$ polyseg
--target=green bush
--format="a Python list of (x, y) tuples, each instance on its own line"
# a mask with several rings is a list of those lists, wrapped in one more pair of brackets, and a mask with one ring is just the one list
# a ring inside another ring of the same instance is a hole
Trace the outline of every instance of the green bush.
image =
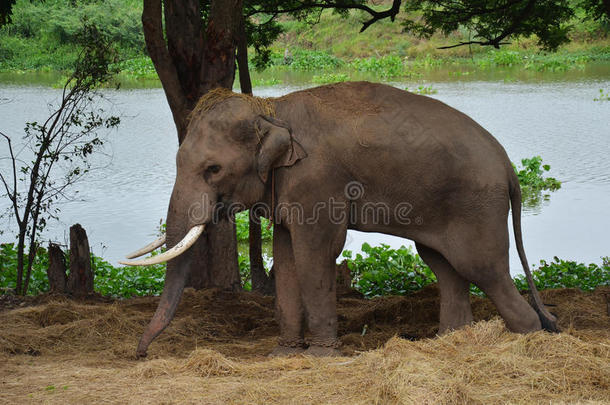
[[(235, 215), (236, 227), (237, 241), (240, 243), (248, 243), (249, 239), (249, 211), (242, 211)], [(271, 242), (273, 235), (273, 228), (269, 226), (269, 220), (265, 218), (261, 218), (261, 233), (263, 242)]]
[[(256, 78), (252, 79), (252, 86), (256, 88), (257, 87), (267, 87), (282, 84), (282, 80), (274, 77), (270, 78)], [(236, 73), (236, 77), (238, 76)]]
[(72, 44), (77, 42), (77, 37), (83, 18), (103, 29), (113, 42), (123, 48), (144, 50), (144, 41), (141, 26), (141, 2), (134, 0), (47, 0), (43, 2), (32, 2), (28, 0), (18, 0), (13, 8), (12, 22), (6, 29), (9, 33), (25, 38), (36, 39), (48, 44)]
[[(4, 243), (0, 245), (0, 293), (8, 293), (14, 291), (16, 287), (17, 275), (17, 251), (16, 244), (10, 243)], [(27, 294), (34, 295), (47, 291), (49, 287), (46, 271), (48, 267), (48, 257), (47, 250), (43, 248), (39, 248), (36, 254), (32, 269), (31, 277)]]
[(424, 56), (418, 56), (412, 64), (412, 67), (420, 69), (428, 69), (440, 67), (447, 63), (454, 63), (454, 60), (451, 58), (446, 59), (433, 57), (432, 55), (428, 54)]
[(528, 159), (521, 159), (522, 168), (517, 168), (513, 163), (513, 167), (518, 178), (521, 187), (523, 204), (527, 206), (535, 206), (539, 204), (541, 200), (549, 198), (549, 194), (543, 192), (548, 191), (557, 191), (561, 186), (561, 182), (552, 177), (544, 177), (544, 174), (550, 170), (550, 165), (542, 163), (542, 159), (539, 155)]
[(319, 71), (330, 70), (342, 67), (345, 63), (344, 61), (334, 56), (324, 52), (300, 49), (294, 50), (292, 62), (289, 64), (291, 70), (306, 71)]
[(163, 289), (166, 269), (166, 264), (161, 264), (146, 266), (137, 266), (115, 267), (106, 261), (96, 256), (92, 255), (92, 268), (94, 272), (94, 290), (103, 295), (126, 298), (138, 296), (160, 295)]
[[(412, 249), (403, 246), (398, 249), (392, 249), (387, 245), (383, 244), (377, 247), (372, 247), (365, 242), (362, 246), (363, 255), (359, 253), (353, 258), (352, 251), (344, 251), (343, 255), (346, 259), (352, 275), (354, 288), (368, 298), (377, 296), (392, 295), (404, 295), (420, 289), (429, 284), (436, 282), (436, 278), (430, 269)], [(578, 288), (584, 291), (592, 291), (598, 286), (610, 285), (610, 257), (604, 257), (602, 265), (592, 264), (588, 265), (571, 261), (561, 260), (555, 257), (554, 262), (548, 263), (541, 260), (539, 268), (532, 271), (532, 276), (536, 285), (539, 290), (557, 288)], [(515, 286), (520, 290), (529, 290), (524, 274), (514, 277)], [(471, 285), (471, 294), (485, 296), (477, 286)]]
[[(166, 264), (160, 264), (148, 266), (135, 266), (115, 267), (103, 259), (92, 254), (91, 259), (92, 269), (94, 273), (94, 290), (102, 295), (125, 298), (136, 296), (160, 295), (163, 289), (166, 269)], [(0, 244), (0, 293), (12, 293), (16, 286), (17, 252), (14, 243)], [(32, 275), (27, 295), (36, 295), (47, 292), (49, 287), (46, 271), (48, 267), (48, 254), (46, 249), (39, 247), (32, 271)], [(250, 267), (247, 253), (239, 253), (240, 272), (245, 289), (250, 290)], [(69, 266), (69, 252), (65, 253), (66, 265)], [(153, 256), (161, 252), (153, 252)]]
[[(150, 296), (161, 295), (163, 288), (165, 279), (166, 267), (166, 263), (148, 266), (135, 266), (115, 267), (99, 257), (92, 255), (93, 268), (95, 273), (94, 286), (95, 291), (103, 295), (125, 298), (136, 296)], [(238, 258), (239, 270), (243, 288), (248, 291), (251, 289), (250, 272), (250, 266), (248, 254), (239, 252)], [(159, 254), (155, 251), (152, 255)]]
[(419, 85), (418, 87), (413, 89), (405, 88), (405, 90), (416, 94), (425, 95), (430, 95), (438, 93), (438, 91), (431, 86)]
[[(578, 288), (585, 291), (592, 291), (598, 286), (603, 286), (610, 285), (610, 257), (604, 257), (601, 266), (597, 264), (591, 264), (587, 265), (573, 261), (567, 261), (554, 257), (553, 261), (549, 263), (543, 260), (540, 261), (540, 265), (538, 269), (533, 270), (532, 275), (536, 286), (539, 290), (559, 288)], [(519, 290), (528, 290), (528, 285), (524, 275), (515, 276), (515, 283)]]
[(98, 27), (106, 34), (117, 49), (122, 59), (128, 59), (138, 55), (143, 55), (145, 47), (141, 26), (141, 2), (136, 0), (51, 0), (31, 2), (27, 0), (18, 0), (13, 8), (12, 23), (0, 29), (0, 69), (7, 70), (39, 70), (44, 69), (67, 70), (76, 58), (78, 50), (77, 43), (83, 20)]
[(494, 63), (498, 66), (511, 66), (520, 64), (522, 57), (519, 52), (515, 51), (506, 50), (502, 49), (504, 50), (492, 51), (490, 56)]
[(595, 98), (594, 97), (594, 101), (610, 101), (610, 92), (605, 92), (604, 89), (599, 89), (599, 96)]
[(403, 77), (412, 77), (414, 74), (401, 57), (394, 55), (387, 55), (387, 56), (356, 59), (349, 63), (350, 68), (356, 71), (369, 73), (373, 73), (377, 76), (384, 79)]
[(150, 78), (155, 79), (157, 78), (157, 74), (153, 64), (150, 58), (145, 56), (124, 60), (120, 62), (114, 67), (118, 69), (121, 73), (127, 74), (134, 78), (138, 79), (143, 78)]
[[(353, 279), (353, 286), (367, 298), (388, 295), (404, 295), (418, 290), (429, 284), (437, 282), (435, 276), (418, 255), (409, 248), (390, 249), (388, 245), (373, 247), (366, 243), (362, 247), (363, 254), (358, 253), (354, 258), (352, 251), (345, 251), (343, 255), (347, 260)], [(92, 268), (95, 274), (94, 285), (95, 291), (108, 296), (127, 298), (135, 296), (160, 295), (163, 288), (166, 268), (166, 264), (132, 267), (116, 267), (92, 254)], [(532, 272), (534, 282), (539, 290), (554, 288), (578, 288), (585, 291), (591, 291), (597, 287), (610, 285), (610, 257), (603, 257), (603, 264), (584, 264), (555, 258), (551, 264), (541, 260), (539, 267)], [(16, 286), (16, 250), (13, 243), (0, 244), (0, 293), (10, 293)], [(48, 281), (46, 271), (48, 264), (47, 249), (39, 248), (34, 265), (28, 295), (36, 295), (48, 291)], [(238, 259), (242, 284), (245, 290), (250, 290), (250, 263), (246, 252), (240, 252)], [(528, 286), (523, 274), (513, 278), (518, 290), (527, 290)], [(471, 285), (471, 293), (480, 296), (484, 294), (476, 287)]]
[[(92, 269), (94, 273), (94, 290), (104, 295), (109, 295), (117, 297), (125, 297), (149, 295), (157, 295), (161, 293), (163, 287), (165, 271), (165, 264), (151, 266), (135, 267), (114, 267), (103, 259), (92, 254), (91, 259)], [(7, 292), (13, 291), (16, 286), (17, 252), (14, 243), (0, 244), (0, 288)], [(32, 274), (28, 291), (28, 295), (37, 295), (48, 291), (49, 287), (46, 271), (48, 267), (48, 253), (46, 249), (40, 247), (37, 252), (36, 257), (32, 270)], [(69, 266), (69, 251), (65, 254), (66, 266)]]
[(348, 81), (350, 79), (347, 74), (339, 73), (327, 73), (319, 75), (314, 75), (311, 82), (318, 84), (322, 84), (342, 82)]
[(352, 259), (352, 251), (344, 251), (342, 256), (346, 259), (351, 272), (354, 287), (367, 298), (388, 295), (404, 295), (418, 290), (431, 283), (436, 282), (436, 278), (430, 269), (425, 264), (418, 255), (409, 248), (402, 247), (395, 250), (384, 244), (372, 248), (368, 243), (364, 243), (361, 249), (366, 256), (359, 253)]

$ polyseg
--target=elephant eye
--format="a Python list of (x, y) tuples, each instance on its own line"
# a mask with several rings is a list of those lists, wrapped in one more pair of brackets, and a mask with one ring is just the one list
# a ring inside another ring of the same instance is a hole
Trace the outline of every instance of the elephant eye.
[(215, 174), (221, 171), (221, 166), (219, 165), (211, 165), (207, 167), (205, 171), (206, 174)]

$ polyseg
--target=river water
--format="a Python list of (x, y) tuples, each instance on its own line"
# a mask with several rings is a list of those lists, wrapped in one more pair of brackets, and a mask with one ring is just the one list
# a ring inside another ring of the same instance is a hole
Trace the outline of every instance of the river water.
[[(551, 260), (553, 256), (585, 262), (600, 262), (600, 257), (610, 255), (610, 102), (593, 101), (601, 89), (610, 90), (610, 68), (589, 77), (584, 76), (570, 77), (566, 80), (532, 81), (479, 80), (469, 76), (467, 81), (437, 81), (424, 83), (439, 91), (434, 97), (469, 115), (494, 135), (506, 149), (512, 162), (539, 154), (552, 167), (550, 175), (562, 181), (561, 189), (551, 194), (550, 200), (537, 207), (525, 209), (523, 223), (525, 246), (530, 262), (535, 263), (542, 259)], [(52, 222), (44, 234), (44, 238), (67, 243), (69, 226), (78, 222), (87, 230), (92, 250), (114, 264), (128, 252), (135, 250), (155, 237), (159, 222), (165, 215), (175, 173), (174, 159), (177, 143), (170, 112), (161, 89), (105, 90), (111, 110), (123, 117), (119, 129), (108, 134), (107, 156), (98, 159), (101, 166), (75, 187), (79, 190), (78, 199), (61, 204), (60, 222)], [(13, 136), (23, 134), (24, 122), (43, 119), (49, 114), (47, 104), (57, 100), (60, 91), (46, 86), (0, 83), (0, 131)], [(350, 231), (345, 248), (357, 252), (364, 241), (372, 245), (384, 243), (397, 247), (411, 243), (396, 237)], [(255, 89), (256, 94), (262, 96), (277, 96), (312, 85), (286, 85)], [(2, 242), (13, 241), (11, 225), (2, 220), (1, 225), (6, 232), (0, 236)], [(521, 272), (515, 249), (511, 245), (511, 273), (516, 274)], [(401, 88), (415, 88), (421, 83), (390, 83)], [(0, 145), (0, 158), (8, 155), (6, 145)], [(0, 202), (0, 210), (4, 211), (9, 202), (4, 197)], [(0, 169), (6, 169), (7, 160), (0, 160)]]

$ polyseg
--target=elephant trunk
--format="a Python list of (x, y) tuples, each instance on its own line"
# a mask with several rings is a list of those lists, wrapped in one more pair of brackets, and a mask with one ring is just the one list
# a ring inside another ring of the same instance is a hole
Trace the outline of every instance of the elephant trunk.
[[(192, 267), (194, 255), (192, 249), (188, 249), (200, 236), (206, 223), (211, 221), (214, 208), (211, 204), (205, 204), (197, 209), (198, 215), (194, 216), (193, 206), (197, 207), (197, 203), (193, 204), (179, 192), (179, 188), (175, 185), (170, 202), (167, 217), (167, 246), (169, 250), (180, 248), (182, 253), (174, 257), (167, 263), (167, 267), (164, 287), (156, 311), (141, 337), (135, 354), (140, 358), (146, 356), (148, 347), (155, 338), (169, 325), (175, 314)], [(188, 244), (187, 249), (182, 249), (180, 245)], [(208, 193), (203, 200), (207, 201)]]
[(168, 263), (163, 291), (158, 305), (156, 311), (141, 337), (137, 348), (136, 355), (139, 358), (146, 357), (148, 347), (153, 340), (169, 325), (174, 316), (189, 275), (191, 260), (191, 254), (187, 252), (180, 257)]

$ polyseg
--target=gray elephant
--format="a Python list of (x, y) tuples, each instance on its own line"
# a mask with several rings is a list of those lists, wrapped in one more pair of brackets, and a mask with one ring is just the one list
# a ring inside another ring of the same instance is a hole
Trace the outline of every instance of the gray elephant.
[[(519, 183), (504, 149), (493, 136), (467, 116), (441, 102), (384, 85), (365, 82), (350, 82), (303, 90), (276, 99), (260, 99), (218, 89), (203, 97), (192, 113), (186, 137), (177, 154), (177, 175), (167, 215), (167, 253), (126, 264), (138, 264), (169, 260), (165, 285), (156, 313), (141, 338), (136, 354), (144, 357), (150, 342), (171, 322), (186, 281), (192, 245), (208, 223), (215, 221), (221, 207), (257, 208), (261, 203), (271, 208), (274, 227), (273, 249), (280, 337), (273, 355), (303, 352), (314, 355), (336, 355), (338, 346), (335, 283), (335, 261), (344, 246), (347, 229), (390, 234), (414, 240), (419, 254), (437, 276), (440, 293), (440, 333), (469, 324), (473, 319), (469, 298), (469, 282), (476, 284), (491, 298), (510, 330), (523, 333), (544, 329), (556, 332), (556, 318), (546, 310), (532, 281), (522, 242), (521, 223), (521, 193)], [(508, 215), (511, 205), (516, 246), (535, 301), (532, 308), (516, 289), (509, 274), (509, 248)], [(310, 336), (305, 343), (304, 331), (307, 326)]]

